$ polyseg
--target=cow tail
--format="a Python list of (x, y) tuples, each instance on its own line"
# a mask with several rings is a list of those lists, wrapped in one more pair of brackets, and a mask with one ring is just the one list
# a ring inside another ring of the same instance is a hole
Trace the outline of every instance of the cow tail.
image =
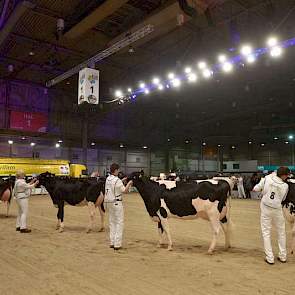
[(230, 188), (228, 195), (228, 200), (227, 204), (228, 202), (227, 219), (227, 226), (228, 236), (231, 241), (232, 236), (232, 232), (233, 224), (231, 218), (231, 214), (232, 198), (232, 192)]
[(103, 212), (106, 212), (104, 205), (104, 202), (102, 202), (100, 206)]

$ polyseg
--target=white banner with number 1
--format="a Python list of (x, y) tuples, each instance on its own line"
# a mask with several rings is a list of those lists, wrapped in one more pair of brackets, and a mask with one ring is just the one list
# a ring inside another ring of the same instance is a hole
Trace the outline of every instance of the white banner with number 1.
[(78, 91), (78, 104), (85, 103), (85, 102), (91, 104), (98, 104), (99, 102), (99, 71), (94, 69), (89, 68), (85, 68), (79, 72)]

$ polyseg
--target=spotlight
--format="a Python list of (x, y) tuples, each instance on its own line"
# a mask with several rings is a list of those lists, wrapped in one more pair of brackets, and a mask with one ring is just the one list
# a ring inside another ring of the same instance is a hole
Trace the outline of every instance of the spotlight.
[(289, 139), (291, 140), (295, 137), (293, 135), (289, 135), (288, 138)]
[(203, 142), (202, 145), (205, 146), (206, 146), (206, 142)]
[(130, 93), (132, 93), (132, 89), (130, 88), (129, 88), (126, 90)]
[(218, 144), (218, 147), (221, 147), (221, 144)]
[(152, 84), (158, 85), (160, 83), (160, 79), (156, 77), (154, 78), (153, 78), (152, 82), (154, 83)]
[(189, 140), (186, 140), (185, 143), (188, 144), (189, 142)]
[(149, 94), (150, 93), (149, 89), (145, 89), (144, 92), (145, 94)]
[(171, 80), (174, 79), (175, 75), (175, 74), (171, 72), (171, 73), (168, 74), (168, 78)]
[(199, 62), (198, 65), (199, 69), (205, 69), (207, 66), (207, 64), (203, 61)]
[(252, 141), (248, 141), (248, 144), (251, 145), (252, 143)]
[(192, 73), (190, 72), (192, 71), (190, 67), (186, 67), (184, 71), (186, 74)]
[(171, 82), (173, 87), (179, 87), (181, 85), (181, 81), (177, 78), (173, 79)]
[(30, 144), (32, 147), (36, 145), (34, 142), (31, 142)]
[(166, 88), (169, 89), (170, 87), (170, 85), (168, 84), (166, 84)]
[(95, 146), (95, 143), (93, 142), (92, 141), (91, 146)]
[(115, 97), (118, 98), (122, 97), (123, 95), (122, 91), (120, 90), (116, 90), (115, 93)]
[(169, 142), (172, 140), (169, 138), (166, 140)]
[(222, 66), (222, 70), (225, 72), (231, 72), (233, 68), (233, 65), (229, 62), (225, 62)]
[(226, 62), (227, 58), (226, 56), (222, 54), (223, 55), (219, 55), (218, 57), (218, 61), (221, 63), (222, 63)]
[(58, 140), (58, 143), (62, 143), (63, 141), (62, 140)]
[(271, 57), (276, 57), (274, 58), (281, 56), (282, 52), (282, 48), (279, 46), (274, 46), (276, 47), (272, 47), (270, 50), (270, 53)]
[(122, 144), (121, 143), (119, 147), (121, 148), (124, 148), (124, 145)]
[(246, 59), (247, 63), (253, 63), (257, 60), (256, 59), (255, 55), (251, 54), (249, 55), (248, 55)]
[(13, 140), (8, 140), (8, 144), (11, 145), (13, 144)]
[(30, 51), (29, 54), (29, 56), (34, 56), (36, 54), (32, 51)]
[(148, 147), (147, 146), (143, 146), (143, 149), (147, 149)]
[(197, 81), (197, 75), (194, 73), (190, 73), (188, 76), (188, 80), (189, 82), (193, 82)]
[(278, 137), (275, 137), (272, 139), (277, 140), (278, 140)]
[(231, 146), (232, 149), (236, 149), (236, 147), (235, 146)]
[(158, 86), (158, 90), (163, 90), (164, 88), (162, 84), (159, 84)]
[(139, 84), (140, 88), (143, 88), (141, 89), (145, 88), (145, 84), (146, 83), (142, 82)]
[(27, 138), (25, 137), (20, 138), (23, 140), (24, 140)]
[(247, 56), (251, 54), (253, 50), (252, 51), (252, 47), (248, 45), (244, 45), (241, 49), (241, 54), (245, 56)]
[(265, 145), (265, 143), (261, 143), (261, 146), (264, 147)]
[(203, 77), (207, 79), (211, 77), (213, 73), (211, 70), (207, 69), (206, 68), (203, 72)]
[(285, 141), (285, 144), (289, 144), (289, 142), (287, 141)]
[(60, 148), (60, 144), (58, 143), (56, 143), (55, 146), (56, 148)]
[(276, 37), (270, 37), (267, 41), (267, 45), (268, 47), (272, 47), (277, 45), (278, 41)]

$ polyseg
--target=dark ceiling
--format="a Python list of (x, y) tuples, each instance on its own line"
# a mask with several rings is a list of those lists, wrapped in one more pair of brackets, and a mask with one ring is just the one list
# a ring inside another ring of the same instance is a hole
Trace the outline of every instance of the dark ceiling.
[[(169, 0), (135, 0), (97, 1), (65, 0), (61, 1), (47, 0), (32, 0), (34, 7), (27, 10), (9, 30), (7, 37), (0, 44), (0, 78), (26, 80), (45, 85), (45, 82), (92, 56), (145, 24), (154, 23), (155, 30), (151, 35), (132, 45), (134, 52), (130, 53), (127, 48), (97, 64), (96, 68), (100, 70), (101, 100), (110, 99), (116, 88), (135, 87), (139, 80), (150, 80), (154, 74), (166, 75), (168, 70), (181, 71), (185, 65), (193, 63), (200, 58), (215, 59), (220, 50), (235, 49), (243, 42), (249, 42), (258, 47), (263, 46), (267, 36), (274, 33), (282, 40), (295, 37), (295, 4), (293, 0), (209, 1), (201, 0), (179, 1), (188, 3), (196, 14), (189, 16), (181, 10), (177, 1)], [(294, 103), (295, 75), (295, 51), (293, 47), (287, 49), (283, 57), (277, 62), (263, 56), (254, 66), (240, 69), (233, 75), (226, 76), (220, 75), (208, 82), (204, 81), (197, 86), (186, 86), (177, 91), (170, 91), (138, 98), (136, 103), (121, 106), (118, 111), (125, 114), (119, 123), (127, 132), (126, 139), (130, 138), (149, 144), (164, 144), (169, 138), (180, 144), (187, 139), (194, 141), (205, 140), (215, 142), (246, 141), (250, 138), (269, 138), (276, 134), (286, 134), (295, 129)], [(75, 95), (77, 75), (59, 84), (54, 88), (65, 90)], [(65, 30), (58, 38), (56, 32), (56, 23), (58, 18), (65, 19)], [(11, 0), (8, 5), (6, 19), (11, 16), (21, 1)], [(177, 19), (178, 14), (184, 14), (184, 23), (178, 26)], [(95, 12), (97, 21), (89, 21), (88, 16)], [(10, 64), (14, 64), (14, 71), (10, 73), (7, 69)], [(6, 0), (2, 0), (0, 7), (4, 8)]]

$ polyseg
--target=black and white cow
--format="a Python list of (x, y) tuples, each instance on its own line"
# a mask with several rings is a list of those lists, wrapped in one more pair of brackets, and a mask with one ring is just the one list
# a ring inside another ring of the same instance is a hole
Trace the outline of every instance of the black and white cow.
[(39, 184), (44, 186), (49, 194), (54, 204), (58, 209), (57, 217), (58, 221), (56, 229), (63, 233), (64, 227), (64, 207), (66, 204), (74, 206), (88, 206), (89, 209), (90, 221), (87, 231), (88, 233), (92, 230), (94, 221), (95, 209), (98, 206), (101, 218), (101, 226), (100, 231), (104, 231), (104, 224), (105, 210), (103, 205), (104, 195), (105, 179), (89, 178), (76, 178), (58, 177), (48, 172), (38, 175)]
[(288, 193), (285, 199), (282, 203), (285, 219), (290, 223), (292, 230), (292, 234), (291, 251), (292, 255), (295, 251), (295, 180), (290, 180), (288, 181), (289, 189)]
[(168, 240), (168, 250), (172, 250), (172, 241), (168, 221), (169, 217), (184, 219), (194, 219), (200, 217), (210, 222), (213, 233), (213, 237), (209, 248), (208, 253), (212, 254), (215, 248), (220, 227), (222, 227), (225, 234), (225, 247), (230, 248), (230, 237), (231, 223), (229, 219), (229, 205), (228, 198), (234, 185), (235, 178), (227, 181), (223, 179), (203, 181), (199, 183), (184, 184), (170, 190), (166, 189), (165, 186), (144, 178), (142, 174), (138, 172), (133, 172), (130, 177), (133, 181), (133, 184), (137, 189), (143, 200), (147, 210), (152, 219), (157, 222), (160, 236), (159, 245), (163, 243), (162, 239), (165, 232)]
[(11, 177), (4, 179), (0, 179), (0, 204), (2, 201), (5, 205), (6, 203), (6, 217), (10, 216), (9, 215), (9, 210), (12, 198), (12, 191), (14, 186), (15, 180), (13, 177)]

